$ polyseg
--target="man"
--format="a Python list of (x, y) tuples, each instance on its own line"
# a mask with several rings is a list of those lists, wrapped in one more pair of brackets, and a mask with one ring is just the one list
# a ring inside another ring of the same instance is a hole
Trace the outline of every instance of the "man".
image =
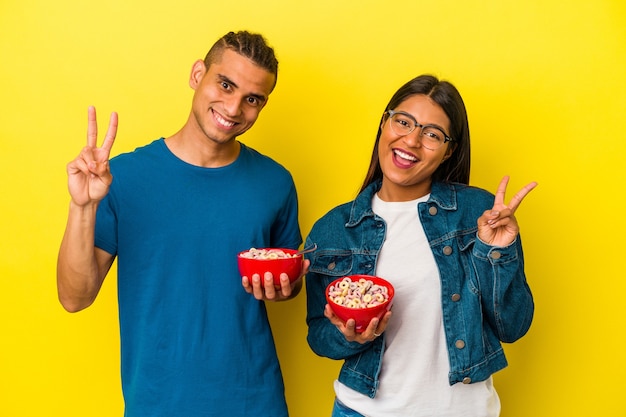
[(118, 116), (113, 112), (103, 144), (98, 148), (95, 108), (89, 107), (87, 145), (67, 167), (71, 201), (66, 229), (59, 252), (57, 275), (59, 299), (65, 309), (74, 313), (92, 304), (114, 260), (118, 259), (118, 292), (122, 357), (122, 381), (126, 417), (263, 416), (287, 416), (282, 377), (263, 300), (282, 301), (299, 294), (302, 278), (291, 284), (285, 274), (281, 274), (281, 288), (275, 290), (272, 275), (239, 277), (235, 254), (252, 247), (298, 247), (302, 241), (299, 227), (296, 190), (291, 175), (282, 166), (235, 140), (253, 125), (276, 85), (278, 63), (272, 50), (261, 35), (244, 32), (229, 33), (216, 42), (204, 59), (193, 63), (189, 83), (194, 93), (189, 119), (176, 134), (109, 160), (117, 129)]

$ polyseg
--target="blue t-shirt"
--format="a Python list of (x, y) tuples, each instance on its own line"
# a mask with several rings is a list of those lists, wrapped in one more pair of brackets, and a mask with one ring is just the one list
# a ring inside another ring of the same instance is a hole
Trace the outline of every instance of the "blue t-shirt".
[(119, 155), (111, 160), (113, 180), (109, 193), (99, 206), (96, 225), (96, 246), (116, 256), (118, 265), (118, 291), (122, 357), (122, 383), (127, 417), (262, 416), (287, 416), (283, 382), (264, 303), (244, 291), (237, 266), (236, 253), (254, 247), (276, 247), (297, 248), (301, 242), (295, 184), (289, 172), (273, 160), (242, 144), (239, 157), (230, 165), (219, 168), (204, 168), (187, 164), (171, 153), (162, 138), (131, 153)]

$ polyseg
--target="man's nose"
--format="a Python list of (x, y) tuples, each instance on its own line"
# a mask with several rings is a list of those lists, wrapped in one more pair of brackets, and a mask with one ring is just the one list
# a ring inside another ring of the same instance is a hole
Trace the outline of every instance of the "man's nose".
[(227, 116), (232, 117), (236, 117), (241, 114), (242, 102), (242, 98), (233, 96), (228, 99), (224, 101), (224, 108)]

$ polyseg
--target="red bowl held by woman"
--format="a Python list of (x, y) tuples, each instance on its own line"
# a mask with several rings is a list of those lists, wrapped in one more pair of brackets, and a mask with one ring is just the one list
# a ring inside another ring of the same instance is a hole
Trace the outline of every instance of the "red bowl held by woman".
[(327, 302), (335, 315), (345, 322), (349, 319), (355, 319), (355, 332), (360, 333), (365, 330), (373, 318), (381, 319), (392, 306), (394, 294), (394, 287), (386, 280), (379, 277), (367, 275), (350, 275), (336, 280), (328, 285), (325, 292)]
[(253, 274), (259, 274), (262, 279), (266, 272), (271, 272), (273, 276), (275, 286), (280, 287), (280, 276), (283, 272), (288, 275), (290, 282), (297, 280), (300, 276), (302, 268), (303, 258), (303, 254), (298, 254), (296, 249), (278, 248), (260, 248), (262, 249), (250, 248), (252, 249), (240, 252), (237, 257), (239, 269), (241, 276), (246, 276), (251, 279)]

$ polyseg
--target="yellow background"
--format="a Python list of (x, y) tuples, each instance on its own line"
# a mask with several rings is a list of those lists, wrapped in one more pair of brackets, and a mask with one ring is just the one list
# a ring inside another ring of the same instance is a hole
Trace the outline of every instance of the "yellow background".
[[(119, 378), (119, 350), (114, 273), (109, 276), (95, 305), (75, 316), (63, 311), (56, 298), (55, 275), (56, 252), (64, 229), (68, 203), (65, 167), (85, 143), (87, 106), (96, 105), (103, 134), (110, 111), (119, 111), (120, 125), (114, 154), (131, 150), (158, 137), (172, 134), (187, 120), (192, 92), (186, 83), (193, 60), (202, 58), (212, 43), (229, 30), (247, 29), (264, 33), (281, 60), (278, 85), (256, 126), (240, 139), (283, 163), (293, 174), (299, 191), (303, 234), (331, 207), (353, 198), (365, 174), (379, 117), (392, 93), (405, 81), (424, 72), (452, 80), (466, 99), (472, 135), (472, 184), (494, 191), (502, 175), (512, 175), (511, 191), (534, 179), (540, 182), (518, 211), (525, 246), (528, 278), (536, 299), (536, 316), (529, 334), (519, 342), (505, 347), (511, 366), (495, 375), (505, 417), (578, 416), (626, 416), (626, 375), (623, 254), (624, 218), (626, 83), (626, 6), (622, 0), (565, 1), (555, 0), (500, 1), (400, 0), (391, 2), (363, 0), (269, 1), (116, 0), (93, 2), (75, 0), (1, 0), (0, 13), (0, 416), (120, 416), (123, 408)], [(313, 355), (305, 342), (305, 294), (291, 302), (269, 307), (286, 384), (287, 399), (293, 417), (328, 416), (333, 398), (332, 383), (341, 364)]]

